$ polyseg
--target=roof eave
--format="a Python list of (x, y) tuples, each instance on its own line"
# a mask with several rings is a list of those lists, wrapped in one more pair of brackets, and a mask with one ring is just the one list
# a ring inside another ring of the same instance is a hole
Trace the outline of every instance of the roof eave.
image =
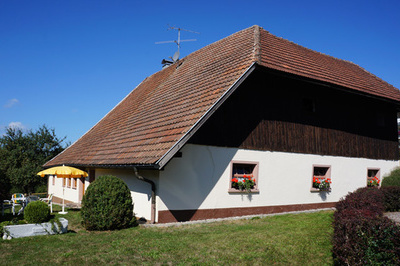
[[(131, 169), (135, 168), (139, 169), (158, 170), (160, 169), (159, 165), (155, 164), (89, 164), (65, 163), (65, 165), (66, 165), (78, 168), (82, 168), (111, 169)], [(58, 165), (45, 166), (43, 167), (48, 168), (62, 165), (64, 164), (62, 164)]]

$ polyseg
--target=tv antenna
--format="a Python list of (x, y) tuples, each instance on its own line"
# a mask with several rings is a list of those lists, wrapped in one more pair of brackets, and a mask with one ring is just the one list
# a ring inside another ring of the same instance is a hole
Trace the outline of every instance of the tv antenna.
[(172, 61), (167, 60), (163, 59), (162, 64), (166, 64), (168, 65), (176, 62), (177, 61), (178, 61), (180, 54), (180, 50), (181, 42), (192, 41), (197, 41), (197, 39), (189, 39), (181, 40), (180, 36), (181, 32), (181, 31), (185, 31), (193, 33), (199, 34), (201, 33), (197, 32), (180, 28), (181, 27), (174, 27), (170, 26), (167, 30), (177, 30), (178, 32), (178, 38), (177, 40), (169, 41), (165, 41), (155, 42), (155, 44), (172, 43), (176, 43), (178, 47), (178, 49), (173, 56), (174, 57), (168, 57), (172, 59)]

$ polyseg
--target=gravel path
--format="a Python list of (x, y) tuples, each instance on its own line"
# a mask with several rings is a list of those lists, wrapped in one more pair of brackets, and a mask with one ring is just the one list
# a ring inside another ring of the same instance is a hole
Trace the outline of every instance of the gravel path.
[(147, 227), (169, 227), (186, 225), (191, 224), (199, 224), (217, 222), (229, 220), (252, 219), (250, 218), (257, 217), (263, 217), (279, 215), (290, 214), (305, 213), (309, 213), (328, 210), (335, 210), (335, 208), (323, 208), (321, 209), (316, 209), (301, 211), (286, 212), (269, 214), (262, 214), (256, 215), (240, 216), (236, 217), (220, 218), (204, 220), (199, 220), (183, 222), (166, 223), (152, 224), (140, 224), (140, 226)]
[(390, 219), (394, 221), (398, 224), (400, 225), (400, 212), (390, 212), (383, 214)]

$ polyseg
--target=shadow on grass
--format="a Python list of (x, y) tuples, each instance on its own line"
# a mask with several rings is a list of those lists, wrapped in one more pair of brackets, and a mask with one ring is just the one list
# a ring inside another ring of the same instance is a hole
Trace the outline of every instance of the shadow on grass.
[(79, 212), (82, 210), (79, 208), (68, 208), (68, 211), (73, 212)]

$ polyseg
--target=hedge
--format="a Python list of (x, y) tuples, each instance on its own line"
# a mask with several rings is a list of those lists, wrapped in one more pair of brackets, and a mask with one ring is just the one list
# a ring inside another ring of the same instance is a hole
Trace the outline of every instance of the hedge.
[(390, 174), (389, 175), (384, 177), (381, 184), (382, 187), (393, 186), (395, 186), (400, 187), (400, 168), (395, 168), (397, 169), (392, 170)]
[(385, 201), (393, 191), (375, 188), (362, 188), (350, 193), (344, 198), (337, 203), (334, 215), (333, 257), (335, 265), (368, 265), (372, 264), (395, 265), (400, 264), (400, 227), (388, 218), (383, 216), (387, 203)]
[(392, 212), (396, 211), (400, 211), (400, 187), (394, 186), (390, 187), (381, 187), (381, 189), (379, 189), (383, 192), (384, 200), (384, 206), (386, 211)]

